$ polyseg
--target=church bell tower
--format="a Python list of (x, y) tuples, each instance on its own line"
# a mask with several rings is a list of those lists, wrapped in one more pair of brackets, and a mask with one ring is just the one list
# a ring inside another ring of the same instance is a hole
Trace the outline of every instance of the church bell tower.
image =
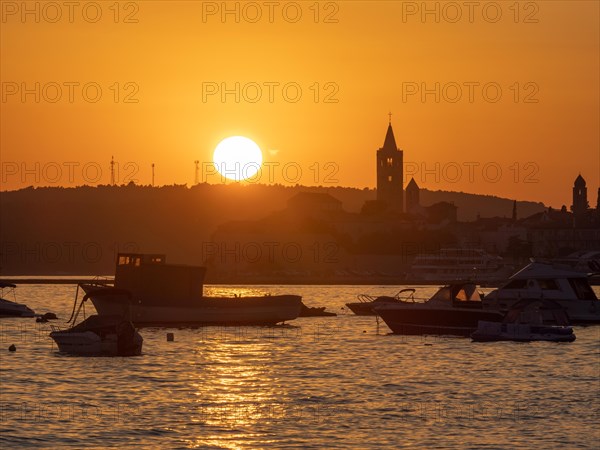
[(585, 214), (589, 206), (587, 198), (587, 189), (585, 179), (579, 174), (574, 183), (573, 190), (573, 203), (571, 207), (572, 212), (577, 215)]
[(383, 203), (387, 204), (388, 208), (393, 209), (399, 212), (403, 212), (403, 152), (397, 147), (391, 123), (391, 112), (390, 119), (383, 146), (377, 150), (377, 200)]

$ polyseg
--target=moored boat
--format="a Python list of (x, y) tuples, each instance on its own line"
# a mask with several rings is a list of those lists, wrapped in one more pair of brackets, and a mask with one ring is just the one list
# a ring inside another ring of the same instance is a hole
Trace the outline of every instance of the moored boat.
[(104, 283), (82, 284), (80, 286), (90, 298), (99, 315), (119, 315), (130, 318), (136, 326), (203, 325), (272, 325), (297, 318), (300, 314), (302, 304), (300, 295), (276, 295), (215, 297), (203, 295), (204, 267), (172, 264), (166, 264), (165, 255), (133, 254), (118, 254), (114, 287)]
[(34, 311), (25, 305), (3, 298), (11, 294), (16, 301), (15, 293), (16, 285), (11, 283), (0, 281), (0, 317), (34, 317)]
[(141, 355), (143, 339), (134, 327), (132, 323), (120, 316), (108, 316), (92, 315), (80, 323), (68, 329), (62, 330), (54, 326), (50, 336), (56, 343), (60, 352), (65, 353), (84, 356), (134, 356)]
[(326, 307), (309, 307), (302, 303), (301, 310), (299, 317), (333, 317), (338, 315), (332, 312), (326, 311)]
[[(141, 354), (143, 339), (129, 319), (121, 315), (93, 315), (77, 324), (77, 319), (85, 303), (90, 297), (87, 293), (78, 304), (76, 296), (71, 317), (66, 323), (72, 327), (65, 329), (52, 325), (50, 336), (56, 343), (60, 352), (83, 356), (133, 356)], [(129, 293), (123, 292), (127, 302), (131, 303), (131, 297)]]
[(378, 304), (373, 306), (374, 311), (381, 317), (394, 334), (420, 335), (425, 334), (468, 336), (477, 329), (479, 320), (492, 321), (502, 321), (503, 315), (498, 312), (483, 310), (480, 295), (475, 284), (468, 282), (458, 282), (441, 287), (431, 298), (424, 302), (391, 302)]
[(576, 338), (564, 308), (554, 301), (547, 299), (523, 299), (516, 303), (508, 312), (502, 322), (479, 321), (477, 330), (471, 335), (472, 341), (482, 342), (505, 341), (527, 342), (536, 341), (569, 342), (573, 342)]
[(507, 282), (499, 288), (487, 294), (483, 300), (484, 309), (499, 311), (505, 313), (519, 301), (523, 299), (549, 299), (555, 301), (564, 308), (572, 324), (600, 324), (600, 302), (589, 283), (588, 274), (575, 269), (547, 262), (534, 261), (529, 264), (511, 276)]

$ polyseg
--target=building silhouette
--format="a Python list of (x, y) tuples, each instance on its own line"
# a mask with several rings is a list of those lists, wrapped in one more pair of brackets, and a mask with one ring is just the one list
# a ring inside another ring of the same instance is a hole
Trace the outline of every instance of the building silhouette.
[(390, 122), (386, 134), (383, 146), (377, 150), (377, 201), (385, 204), (387, 208), (395, 210), (399, 212), (403, 212), (403, 194), (403, 152), (397, 147), (392, 127), (390, 117)]
[(600, 248), (600, 213), (589, 208), (587, 193), (586, 180), (579, 174), (574, 182), (572, 191), (573, 195), (573, 202), (570, 213), (564, 205), (559, 211), (549, 208), (544, 212), (535, 214), (523, 220), (523, 224), (528, 228), (528, 239), (531, 243), (533, 256), (554, 258), (564, 256), (577, 251), (592, 251)]
[(579, 174), (574, 183), (573, 190), (573, 203), (571, 207), (571, 211), (576, 215), (581, 215), (586, 213), (589, 207), (587, 196), (587, 191), (586, 182), (584, 178)]
[(419, 187), (412, 177), (406, 188), (406, 212), (413, 214), (419, 212), (420, 202), (420, 191)]

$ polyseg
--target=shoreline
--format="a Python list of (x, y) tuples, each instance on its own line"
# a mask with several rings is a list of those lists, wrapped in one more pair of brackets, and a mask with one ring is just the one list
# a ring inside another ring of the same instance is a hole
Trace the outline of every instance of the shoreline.
[[(252, 277), (254, 278), (209, 279), (205, 280), (204, 285), (228, 286), (235, 285), (313, 285), (322, 286), (331, 285), (338, 286), (369, 285), (404, 286), (408, 285), (421, 286), (434, 286), (447, 284), (459, 280), (443, 280), (433, 281), (403, 280), (395, 278), (365, 277), (359, 277), (351, 279), (324, 279), (321, 277), (300, 277), (296, 278), (288, 277), (284, 278), (274, 277)], [(93, 277), (89, 278), (84, 276), (55, 276), (51, 275), (37, 276), (15, 276), (9, 277), (1, 277), (0, 281), (17, 285), (26, 284), (45, 284), (54, 285), (88, 283), (98, 282), (99, 280)], [(500, 283), (476, 283), (482, 287), (495, 287)], [(109, 284), (113, 284), (114, 280), (111, 276), (100, 280)]]

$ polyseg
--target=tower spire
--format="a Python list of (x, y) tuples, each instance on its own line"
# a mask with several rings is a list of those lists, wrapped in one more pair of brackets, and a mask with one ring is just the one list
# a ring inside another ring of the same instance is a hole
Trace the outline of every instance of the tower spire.
[(383, 146), (382, 148), (385, 149), (394, 151), (398, 150), (395, 139), (392, 127), (391, 122), (390, 122), (387, 130)]
[(392, 113), (389, 111), (389, 122), (383, 146), (377, 152), (377, 200), (382, 202), (395, 211), (402, 213), (404, 208), (403, 169), (403, 152), (397, 147), (392, 127), (391, 120)]

